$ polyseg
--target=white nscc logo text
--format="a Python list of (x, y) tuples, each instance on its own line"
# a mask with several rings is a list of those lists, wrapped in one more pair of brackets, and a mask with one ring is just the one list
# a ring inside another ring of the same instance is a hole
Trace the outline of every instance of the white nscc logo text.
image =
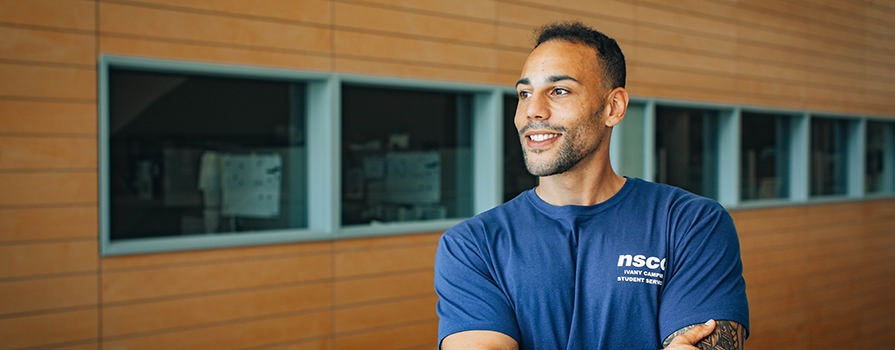
[(623, 266), (628, 267), (646, 267), (650, 269), (655, 269), (660, 268), (663, 272), (665, 269), (666, 259), (660, 259), (657, 257), (647, 257), (643, 255), (619, 255), (618, 266), (621, 267)]

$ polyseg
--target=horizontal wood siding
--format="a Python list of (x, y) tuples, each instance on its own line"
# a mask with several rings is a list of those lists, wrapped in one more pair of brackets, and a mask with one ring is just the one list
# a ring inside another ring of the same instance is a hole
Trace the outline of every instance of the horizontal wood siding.
[[(100, 53), (255, 66), (505, 85), (514, 83), (532, 44), (534, 29), (548, 21), (578, 19), (618, 39), (628, 59), (629, 89), (633, 95), (840, 113), (891, 115), (895, 102), (895, 5), (881, 1), (723, 1), (457, 0), (272, 0), (258, 2), (227, 0), (0, 0), (0, 223), (0, 348), (115, 349), (205, 348), (214, 349), (426, 349), (435, 347), (437, 324), (432, 278), (433, 258), (440, 233), (101, 258), (98, 254), (97, 61)], [(895, 305), (888, 296), (895, 285), (895, 200), (737, 211), (733, 213), (740, 235), (752, 317), (749, 349), (887, 348)]]

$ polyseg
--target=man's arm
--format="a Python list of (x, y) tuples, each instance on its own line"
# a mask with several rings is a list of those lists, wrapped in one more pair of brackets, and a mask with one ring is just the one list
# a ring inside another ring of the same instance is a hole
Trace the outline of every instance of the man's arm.
[(518, 350), (518, 343), (511, 337), (500, 332), (479, 330), (465, 331), (452, 334), (444, 338), (441, 345), (442, 350)]
[[(695, 348), (703, 350), (743, 350), (746, 333), (745, 328), (737, 322), (725, 320), (720, 320), (715, 322), (715, 328), (713, 332), (706, 336), (696, 343), (687, 342), (687, 344), (695, 346)], [(675, 331), (664, 340), (663, 347), (669, 347), (676, 338), (683, 335), (700, 324), (688, 326)]]

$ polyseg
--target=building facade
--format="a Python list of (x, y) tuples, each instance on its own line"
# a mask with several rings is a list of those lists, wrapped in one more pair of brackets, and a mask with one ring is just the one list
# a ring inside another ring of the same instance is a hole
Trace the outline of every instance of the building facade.
[[(895, 306), (888, 293), (895, 287), (895, 113), (895, 3), (869, 0), (825, 1), (667, 1), (425, 0), (275, 0), (259, 2), (188, 0), (0, 0), (0, 296), (0, 345), (13, 348), (104, 349), (206, 348), (323, 349), (426, 349), (436, 346), (436, 298), (432, 286), (434, 253), (441, 232), (455, 222), (503, 201), (533, 183), (520, 171), (505, 124), (513, 109), (513, 88), (538, 26), (557, 20), (579, 20), (617, 38), (627, 58), (632, 107), (621, 128), (613, 133), (613, 160), (623, 174), (674, 184), (716, 199), (730, 209), (739, 233), (751, 314), (749, 349), (886, 348)], [(272, 176), (271, 202), (239, 199), (245, 192), (221, 175)], [(240, 162), (264, 163), (273, 173), (238, 172)]]

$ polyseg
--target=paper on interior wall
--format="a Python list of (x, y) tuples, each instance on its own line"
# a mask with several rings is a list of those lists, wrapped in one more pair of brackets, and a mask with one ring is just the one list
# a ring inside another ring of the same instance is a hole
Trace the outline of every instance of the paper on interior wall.
[(221, 160), (222, 170), (222, 211), (224, 215), (234, 216), (264, 218), (275, 217), (279, 215), (279, 206), (281, 190), (282, 160), (280, 154), (254, 154), (250, 155), (223, 155)]
[(420, 203), (436, 203), (440, 201), (440, 195), (441, 183), (440, 179), (441, 171), (441, 161), (439, 152), (392, 152), (387, 154), (385, 159), (386, 167), (385, 196), (384, 200), (393, 203), (415, 204)]

